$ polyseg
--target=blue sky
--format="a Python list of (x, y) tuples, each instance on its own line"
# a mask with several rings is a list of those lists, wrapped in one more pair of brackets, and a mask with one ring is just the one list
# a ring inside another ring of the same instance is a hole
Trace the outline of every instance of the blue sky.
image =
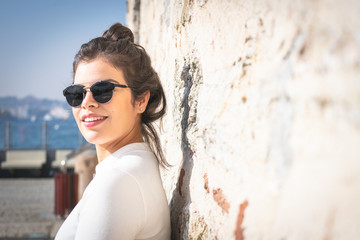
[(126, 0), (106, 0), (102, 1), (88, 0), (0, 0), (0, 79), (1, 83), (0, 96), (11, 96), (24, 97), (30, 95), (40, 98), (57, 99), (63, 100), (62, 91), (72, 80), (72, 64), (74, 56), (82, 44), (95, 37), (101, 36), (103, 32), (115, 22), (119, 22), (125, 25), (127, 8)]

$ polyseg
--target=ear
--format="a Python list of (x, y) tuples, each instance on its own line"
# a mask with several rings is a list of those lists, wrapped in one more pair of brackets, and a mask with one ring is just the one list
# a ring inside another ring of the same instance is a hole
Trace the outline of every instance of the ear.
[(136, 99), (136, 105), (135, 103), (136, 111), (141, 114), (142, 113), (145, 111), (150, 97), (150, 91), (145, 92), (142, 96), (141, 95), (137, 101)]

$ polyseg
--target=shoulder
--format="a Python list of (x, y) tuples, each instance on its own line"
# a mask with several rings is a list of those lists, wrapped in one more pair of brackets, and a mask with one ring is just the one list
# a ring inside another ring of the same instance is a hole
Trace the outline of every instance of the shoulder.
[[(153, 153), (147, 147), (140, 144), (140, 146), (132, 146), (125, 151), (121, 149), (110, 157), (99, 164), (95, 178), (93, 180), (94, 187), (92, 193), (95, 199), (100, 199), (101, 203), (94, 204), (94, 207), (100, 205), (108, 207), (114, 217), (117, 216), (116, 222), (121, 222), (120, 218), (127, 219), (127, 224), (131, 222), (136, 226), (140, 226), (142, 236), (148, 236), (162, 229), (169, 221), (169, 211), (165, 193), (162, 186), (158, 163)], [(105, 212), (103, 208), (101, 212)]]
[(134, 188), (138, 189), (140, 192), (150, 184), (151, 184), (151, 179), (160, 177), (158, 164), (155, 156), (146, 143), (134, 143), (126, 146), (120, 149), (104, 160), (96, 166), (96, 173), (94, 181), (97, 185), (101, 185), (102, 191), (109, 191), (113, 192), (115, 190), (124, 192), (125, 191), (134, 191)]
[(81, 234), (79, 232), (79, 239), (114, 239), (120, 237), (126, 239), (134, 239), (137, 234), (145, 225), (145, 219), (147, 219), (147, 212), (145, 208), (145, 203), (142, 190), (136, 178), (127, 172), (116, 169), (107, 169), (107, 171), (103, 171), (96, 175), (90, 184), (90, 188), (86, 196), (84, 194), (82, 209), (80, 212), (80, 220), (79, 227)]
[(95, 176), (88, 187), (89, 187), (87, 194), (84, 197), (83, 209), (93, 209), (81, 214), (84, 216), (89, 214), (93, 214), (91, 217), (107, 219), (107, 221), (111, 221), (120, 223), (126, 219), (129, 223), (132, 222), (136, 223), (135, 226), (142, 226), (146, 217), (144, 197), (143, 196), (143, 188), (136, 177), (128, 171), (114, 167), (110, 168), (102, 169)]
[(120, 167), (115, 165), (110, 168), (106, 169), (103, 171), (96, 173), (96, 174), (93, 180), (94, 188), (96, 188), (96, 192), (99, 193), (105, 194), (105, 196), (112, 195), (115, 197), (124, 198), (124, 196), (130, 195), (133, 192), (137, 192), (141, 195), (141, 187), (139, 183), (138, 178), (131, 169), (124, 168)]
[(154, 154), (149, 147), (147, 143), (137, 143), (126, 146), (126, 149), (121, 149), (113, 154), (113, 157), (116, 159), (113, 162), (112, 168), (117, 170), (126, 172), (131, 175), (135, 177), (141, 177), (150, 173), (158, 172), (159, 166), (157, 160)]

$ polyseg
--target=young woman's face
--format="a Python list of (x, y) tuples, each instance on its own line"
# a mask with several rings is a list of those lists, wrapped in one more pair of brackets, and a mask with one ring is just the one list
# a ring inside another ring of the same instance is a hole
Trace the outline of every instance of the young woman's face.
[[(87, 92), (81, 106), (72, 108), (74, 117), (82, 134), (87, 141), (93, 144), (115, 146), (121, 147), (135, 141), (134, 138), (141, 139), (140, 122), (140, 118), (139, 113), (141, 113), (139, 104), (136, 102), (133, 106), (131, 91), (129, 88), (123, 88), (115, 87), (112, 98), (109, 102), (102, 104), (97, 102), (90, 91)], [(96, 81), (112, 79), (114, 83), (127, 85), (123, 75), (122, 71), (115, 68), (107, 62), (101, 59), (96, 59), (90, 62), (81, 62), (77, 68), (74, 79), (74, 84), (80, 84), (90, 88)]]

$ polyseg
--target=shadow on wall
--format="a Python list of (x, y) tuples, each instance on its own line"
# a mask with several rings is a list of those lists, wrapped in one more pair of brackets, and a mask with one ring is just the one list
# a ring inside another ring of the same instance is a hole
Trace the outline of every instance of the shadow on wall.
[(187, 223), (189, 223), (190, 214), (189, 211), (189, 204), (191, 203), (191, 199), (189, 186), (193, 167), (193, 158), (192, 160), (193, 153), (190, 146), (187, 136), (187, 132), (189, 127), (189, 115), (190, 111), (189, 100), (189, 96), (193, 82), (190, 72), (190, 65), (186, 65), (181, 74), (181, 80), (184, 81), (184, 91), (182, 101), (182, 105), (183, 111), (181, 123), (181, 131), (182, 129), (181, 138), (182, 142), (181, 147), (183, 154), (183, 163), (181, 167), (180, 174), (177, 184), (176, 188), (173, 193), (172, 199), (170, 204), (171, 214), (171, 220), (172, 234), (171, 239), (176, 240), (181, 239), (181, 236), (188, 235), (187, 232), (188, 230)]

